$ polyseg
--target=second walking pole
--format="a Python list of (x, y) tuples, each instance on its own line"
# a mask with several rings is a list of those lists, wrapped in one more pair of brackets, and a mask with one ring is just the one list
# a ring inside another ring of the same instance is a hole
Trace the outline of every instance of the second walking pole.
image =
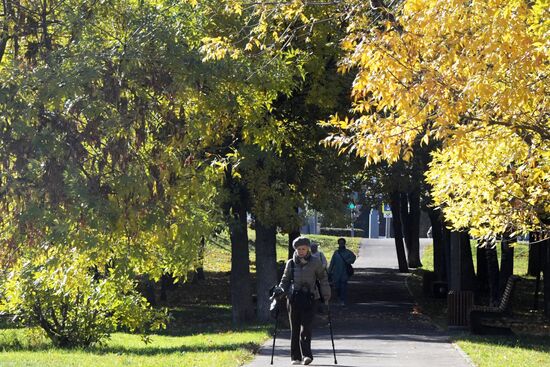
[(334, 358), (334, 364), (336, 365), (337, 363), (334, 341), (332, 324), (331, 317), (331, 313), (329, 304), (327, 304), (328, 316), (328, 320), (330, 333), (332, 345), (333, 352)]
[(277, 333), (279, 314), (279, 308), (277, 308), (276, 312), (275, 328), (273, 342), (271, 358), (271, 365), (273, 365), (274, 356), (275, 346), (276, 339)]

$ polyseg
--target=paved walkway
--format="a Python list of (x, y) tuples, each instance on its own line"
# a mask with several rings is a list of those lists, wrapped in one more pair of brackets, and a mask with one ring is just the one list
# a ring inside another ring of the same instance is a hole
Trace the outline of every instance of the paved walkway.
[[(354, 265), (356, 271), (348, 289), (350, 305), (345, 308), (331, 304), (331, 308), (338, 367), (401, 367), (423, 367), (430, 365), (441, 367), (469, 367), (473, 366), (459, 349), (450, 342), (446, 334), (438, 329), (424, 316), (415, 312), (413, 301), (406, 287), (406, 274), (398, 274), (394, 242), (386, 239), (363, 239), (359, 253), (359, 257)], [(326, 315), (317, 315), (312, 344), (314, 359), (311, 366), (334, 366), (334, 360)], [(289, 330), (282, 330), (277, 337), (274, 362), (273, 366), (290, 366)], [(246, 367), (260, 367), (270, 366), (272, 338), (263, 345), (254, 361)]]

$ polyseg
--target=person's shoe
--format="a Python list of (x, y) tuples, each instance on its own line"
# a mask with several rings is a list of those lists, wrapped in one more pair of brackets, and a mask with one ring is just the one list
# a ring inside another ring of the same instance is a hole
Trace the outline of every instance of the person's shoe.
[(291, 363), (291, 365), (301, 365), (301, 361), (299, 360), (292, 360)]
[(312, 362), (312, 358), (310, 357), (305, 357), (303, 360), (304, 365), (308, 365)]

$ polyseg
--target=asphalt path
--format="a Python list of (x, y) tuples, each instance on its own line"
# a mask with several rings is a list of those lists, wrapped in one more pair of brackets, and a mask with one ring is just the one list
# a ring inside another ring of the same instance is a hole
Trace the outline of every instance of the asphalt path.
[[(394, 242), (392, 239), (362, 239), (358, 258), (354, 265), (355, 274), (349, 284), (348, 295), (349, 305), (345, 307), (330, 303), (330, 311), (333, 327), (337, 364), (342, 367), (424, 367), (428, 366), (449, 367), (472, 367), (473, 365), (462, 351), (451, 342), (447, 334), (433, 325), (427, 317), (416, 311), (415, 305), (406, 285), (407, 274), (399, 273)], [(310, 366), (334, 366), (334, 359), (328, 323), (328, 315), (326, 311), (316, 316), (312, 345), (314, 359)], [(290, 366), (290, 355), (289, 330), (283, 329), (278, 332), (273, 366)], [(260, 349), (256, 358), (245, 367), (259, 367), (270, 366), (273, 339), (269, 339)], [(421, 240), (422, 247), (432, 240)], [(332, 254), (326, 254), (329, 259)]]

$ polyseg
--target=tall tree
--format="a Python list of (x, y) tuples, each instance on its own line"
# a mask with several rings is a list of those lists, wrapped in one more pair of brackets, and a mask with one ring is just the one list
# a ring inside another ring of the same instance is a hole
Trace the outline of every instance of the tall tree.
[(192, 29), (184, 26), (193, 14), (190, 7), (183, 7), (178, 15), (150, 3), (83, 3), (74, 1), (3, 1), (4, 15), (9, 36), (0, 67), (1, 86), (0, 101), (1, 176), (3, 245), (2, 264), (12, 272), (5, 287), (10, 295), (1, 306), (39, 323), (55, 343), (62, 345), (87, 345), (102, 338), (120, 324), (132, 329), (144, 328), (154, 321), (147, 305), (134, 289), (134, 276), (144, 274), (158, 278), (166, 271), (183, 276), (194, 266), (201, 237), (208, 236), (216, 222), (214, 173), (209, 166), (187, 160), (193, 150), (184, 109), (179, 101), (197, 96), (194, 80), (185, 80), (182, 65), (193, 69), (202, 56), (188, 45), (197, 41)]
[[(85, 276), (90, 265), (109, 270), (114, 282), (124, 280), (132, 288), (131, 276), (147, 273), (159, 278), (164, 271), (182, 275), (195, 265), (201, 238), (207, 237), (223, 216), (231, 231), (233, 254), (232, 293), (234, 297), (233, 320), (238, 323), (250, 320), (252, 313), (246, 231), (247, 194), (240, 182), (231, 157), (237, 146), (244, 143), (267, 147), (278, 146), (277, 122), (266, 114), (277, 95), (291, 91), (297, 69), (288, 62), (296, 55), (287, 52), (272, 60), (270, 54), (229, 53), (214, 47), (220, 42), (210, 36), (214, 33), (234, 36), (250, 14), (226, 12), (214, 1), (174, 4), (170, 2), (86, 3), (68, 1), (34, 2), (11, 8), (12, 2), (4, 1), (10, 39), (2, 59), (2, 90), (0, 102), (3, 175), (0, 180), (6, 213), (2, 222), (8, 249), (5, 260), (17, 267), (27, 255), (42, 264), (53, 247), (60, 253), (78, 253), (81, 273)], [(63, 263), (47, 262), (48, 270), (70, 265), (74, 259), (63, 257)], [(35, 254), (35, 243), (49, 243), (43, 254)], [(270, 59), (270, 70), (253, 67)], [(126, 287), (118, 291), (130, 293)]]
[[(267, 240), (261, 235), (262, 243), (256, 242), (258, 318), (265, 321), (269, 316), (267, 310), (267, 293), (274, 281), (272, 275), (276, 260), (274, 252), (275, 232), (272, 228), (277, 227), (289, 235), (289, 258), (295, 252), (291, 245), (293, 239), (299, 235), (299, 229), (302, 224), (305, 208), (325, 211), (341, 201), (348, 193), (353, 173), (360, 169), (360, 164), (349, 159), (340, 159), (332, 149), (328, 149), (318, 143), (327, 135), (326, 130), (317, 124), (318, 120), (328, 116), (336, 110), (345, 110), (349, 104), (349, 98), (347, 94), (351, 81), (349, 77), (337, 74), (335, 61), (340, 51), (337, 45), (325, 42), (332, 36), (333, 26), (330, 22), (308, 34), (308, 42), (302, 37), (296, 37), (291, 44), (295, 47), (308, 51), (308, 56), (303, 59), (303, 80), (295, 86), (291, 95), (280, 95), (269, 114), (285, 123), (280, 126), (280, 133), (283, 138), (280, 150), (262, 150), (251, 146), (240, 149), (243, 159), (239, 165), (243, 179), (250, 191), (252, 200), (251, 213), (254, 215), (257, 233), (266, 229), (271, 238)], [(269, 259), (259, 258), (263, 246), (267, 246)]]
[(383, 27), (371, 27), (365, 18), (357, 17), (350, 26), (350, 35), (343, 42), (343, 47), (350, 51), (342, 66), (343, 70), (357, 70), (353, 91), (355, 110), (359, 117), (352, 119), (333, 118), (332, 123), (342, 131), (330, 140), (338, 147), (347, 147), (371, 162), (412, 158), (414, 144), (418, 139), (427, 144), (432, 139), (443, 141), (443, 146), (434, 156), (428, 175), (435, 204), (441, 206), (445, 216), (455, 229), (470, 228), (472, 235), (497, 234), (509, 229), (526, 232), (532, 229), (548, 230), (548, 177), (550, 132), (547, 123), (547, 110), (548, 46), (548, 7), (544, 0), (532, 2), (498, 0), (487, 2), (424, 0), (408, 0), (393, 15), (384, 19)]
[[(202, 19), (204, 29), (201, 48), (204, 56), (203, 61), (214, 73), (204, 76), (203, 88), (208, 98), (204, 100), (205, 104), (195, 107), (197, 116), (205, 115), (203, 111), (213, 111), (206, 114), (207, 127), (202, 127), (207, 137), (197, 136), (197, 143), (223, 175), (224, 196), (222, 200), (232, 244), (232, 275), (231, 279), (233, 320), (235, 324), (252, 321), (254, 314), (252, 299), (252, 288), (249, 266), (249, 252), (246, 226), (248, 213), (252, 213), (260, 222), (264, 219), (256, 209), (265, 206), (262, 200), (270, 195), (258, 195), (250, 185), (250, 178), (260, 178), (253, 173), (263, 152), (280, 152), (285, 138), (284, 125), (271, 112), (276, 98), (290, 93), (302, 75), (299, 52), (258, 49), (258, 44), (247, 37), (242, 37), (247, 25), (261, 21), (261, 14), (257, 13), (254, 6), (243, 9), (237, 5), (231, 9), (220, 7), (218, 1), (203, 1), (192, 4)], [(275, 238), (265, 238), (276, 234), (271, 229), (277, 223), (265, 221), (260, 226), (260, 242), (256, 249), (270, 258), (273, 254), (271, 247)], [(269, 286), (273, 285), (271, 269), (275, 266), (275, 259), (259, 259), (269, 265), (259, 271), (260, 288), (257, 293), (263, 303)], [(262, 308), (260, 318), (266, 319), (266, 310)]]
[(241, 324), (245, 322), (249, 322), (253, 320), (254, 312), (252, 301), (251, 280), (250, 278), (247, 215), (248, 203), (248, 191), (246, 187), (239, 182), (236, 181), (232, 174), (233, 167), (230, 164), (226, 169), (226, 176), (224, 183), (229, 194), (229, 199), (224, 202), (225, 206), (224, 212), (229, 229), (231, 245), (231, 273), (230, 277), (231, 291), (232, 317), (234, 324)]

